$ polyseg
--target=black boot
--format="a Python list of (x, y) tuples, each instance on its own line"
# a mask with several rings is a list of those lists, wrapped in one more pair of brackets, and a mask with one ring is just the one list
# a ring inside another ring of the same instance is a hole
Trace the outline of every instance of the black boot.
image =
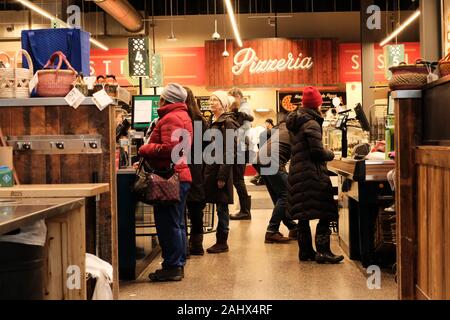
[(251, 212), (250, 214), (251, 206), (251, 196), (248, 196), (241, 199), (240, 200), (241, 209), (240, 210), (238, 213), (230, 215), (230, 219), (233, 220), (251, 220)]
[(332, 264), (336, 264), (340, 262), (345, 258), (341, 255), (335, 255), (331, 252), (330, 245), (330, 238), (331, 232), (328, 227), (326, 228), (321, 228), (318, 226), (316, 233), (315, 240), (317, 253), (315, 259), (317, 263), (321, 264), (328, 263)]
[(202, 245), (203, 239), (203, 234), (192, 234), (190, 238), (189, 245), (189, 251), (191, 255), (204, 255), (204, 250)]
[(310, 230), (309, 222), (306, 223), (308, 224), (301, 225), (301, 223), (299, 223), (298, 228), (298, 239), (297, 237), (299, 248), (299, 260), (302, 261), (315, 261), (316, 257), (316, 253), (313, 248), (312, 243), (311, 228)]
[(225, 233), (221, 232), (217, 232), (216, 235), (216, 244), (206, 250), (208, 251), (206, 252), (215, 254), (219, 253), (228, 252), (229, 248), (227, 242), (228, 236), (228, 232)]

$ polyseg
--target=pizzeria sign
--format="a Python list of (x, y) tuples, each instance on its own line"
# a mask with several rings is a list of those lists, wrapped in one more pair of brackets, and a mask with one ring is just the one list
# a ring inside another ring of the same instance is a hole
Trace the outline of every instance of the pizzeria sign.
[(287, 58), (277, 59), (268, 59), (264, 60), (259, 58), (253, 48), (245, 48), (238, 51), (235, 55), (233, 60), (234, 64), (232, 68), (232, 73), (237, 76), (243, 74), (248, 69), (250, 74), (258, 74), (274, 72), (279, 72), (301, 70), (308, 70), (312, 68), (314, 63), (312, 57), (303, 57), (303, 53), (299, 53), (296, 57), (292, 52), (287, 53)]

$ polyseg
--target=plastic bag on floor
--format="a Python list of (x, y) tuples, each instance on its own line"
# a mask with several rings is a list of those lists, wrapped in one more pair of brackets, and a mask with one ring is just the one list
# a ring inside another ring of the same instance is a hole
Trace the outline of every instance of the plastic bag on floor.
[(111, 288), (112, 281), (113, 277), (113, 267), (108, 263), (102, 260), (96, 256), (88, 253), (86, 253), (86, 272), (96, 279), (96, 284), (93, 295), (92, 300), (113, 300), (113, 294)]

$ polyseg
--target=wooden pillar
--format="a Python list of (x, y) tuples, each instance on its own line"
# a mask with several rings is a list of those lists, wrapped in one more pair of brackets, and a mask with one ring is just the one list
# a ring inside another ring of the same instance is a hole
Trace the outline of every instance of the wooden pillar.
[(421, 91), (399, 91), (392, 93), (395, 100), (395, 113), (396, 117), (395, 128), (396, 172), (396, 201), (397, 223), (397, 262), (399, 299), (406, 300), (411, 300), (415, 299), (415, 290), (417, 263), (416, 247), (417, 241), (417, 224), (416, 209), (417, 203), (416, 198), (417, 174), (415, 164), (415, 149), (421, 142), (421, 112), (422, 106)]

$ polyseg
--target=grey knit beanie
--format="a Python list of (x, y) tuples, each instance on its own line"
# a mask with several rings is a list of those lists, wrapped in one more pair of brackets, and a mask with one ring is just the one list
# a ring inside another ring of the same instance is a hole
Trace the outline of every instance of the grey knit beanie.
[(230, 100), (228, 94), (224, 91), (216, 91), (212, 93), (212, 96), (214, 96), (218, 98), (225, 112), (226, 111), (228, 110), (230, 105), (231, 105)]
[(162, 98), (167, 101), (173, 103), (183, 103), (185, 102), (187, 97), (187, 93), (185, 89), (180, 85), (176, 83), (169, 83), (164, 89), (161, 95)]

